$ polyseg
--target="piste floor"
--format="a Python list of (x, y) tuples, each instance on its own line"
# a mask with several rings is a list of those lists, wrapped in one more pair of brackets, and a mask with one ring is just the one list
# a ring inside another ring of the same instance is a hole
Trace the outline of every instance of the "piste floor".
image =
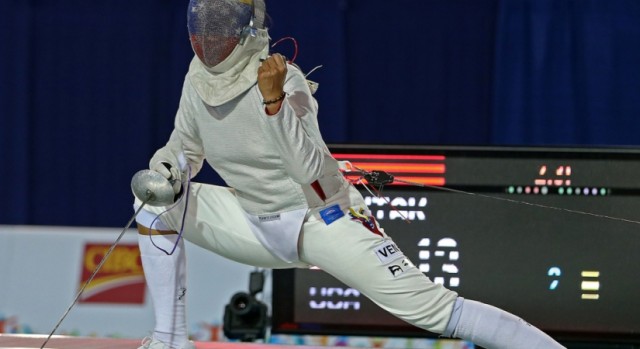
[[(115, 339), (54, 336), (47, 342), (45, 349), (137, 349), (140, 345), (141, 340), (133, 339)], [(316, 349), (332, 349), (328, 347), (308, 346), (301, 347), (297, 346), (277, 345), (248, 343), (212, 342), (196, 342), (196, 349), (289, 349), (293, 348)], [(5, 349), (27, 349), (40, 348), (46, 339), (46, 335), (16, 335), (0, 334), (0, 348)], [(349, 349), (344, 347), (340, 347), (340, 349)]]

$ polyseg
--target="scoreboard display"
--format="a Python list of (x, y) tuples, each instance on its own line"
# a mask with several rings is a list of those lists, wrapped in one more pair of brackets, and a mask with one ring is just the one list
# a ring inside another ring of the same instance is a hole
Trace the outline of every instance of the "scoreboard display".
[[(361, 191), (374, 216), (408, 258), (434, 282), (443, 284), (463, 297), (494, 305), (517, 315), (558, 338), (640, 342), (640, 150), (629, 149), (507, 148), (469, 147), (427, 147), (334, 145), (329, 148), (338, 160), (347, 161), (362, 172), (345, 172)], [(348, 287), (322, 271), (313, 269), (273, 270), (273, 310), (272, 333), (423, 336), (429, 335), (384, 312), (356, 290)], [(361, 173), (380, 171), (393, 175), (395, 181), (380, 188), (368, 187)]]

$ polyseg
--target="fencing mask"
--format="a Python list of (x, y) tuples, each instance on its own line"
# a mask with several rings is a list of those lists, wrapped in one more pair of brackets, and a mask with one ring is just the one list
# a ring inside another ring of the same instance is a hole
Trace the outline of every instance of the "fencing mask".
[(257, 29), (265, 29), (265, 7), (264, 0), (190, 0), (188, 11), (188, 29), (193, 50), (204, 65), (211, 68), (224, 61), (234, 50), (239, 45), (243, 45), (248, 36), (255, 36)]

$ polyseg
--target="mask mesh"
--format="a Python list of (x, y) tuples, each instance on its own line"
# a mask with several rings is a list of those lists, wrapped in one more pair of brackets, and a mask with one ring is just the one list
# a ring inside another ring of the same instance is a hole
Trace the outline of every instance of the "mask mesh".
[(264, 29), (265, 25), (265, 5), (263, 0), (190, 0), (187, 15), (188, 29), (192, 46), (195, 52), (203, 63), (211, 68), (226, 59), (240, 41), (243, 35), (247, 35), (253, 15), (253, 28)]

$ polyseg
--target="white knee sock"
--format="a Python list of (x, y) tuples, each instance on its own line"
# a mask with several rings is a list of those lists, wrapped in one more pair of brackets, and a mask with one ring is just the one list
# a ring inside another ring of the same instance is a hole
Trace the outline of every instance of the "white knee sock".
[(453, 315), (443, 335), (447, 337), (454, 337), (469, 341), (488, 349), (548, 349), (565, 348), (545, 333), (516, 316), (493, 306), (470, 300), (459, 298), (456, 303)]
[(181, 348), (188, 340), (185, 309), (186, 303), (186, 258), (183, 240), (180, 240), (176, 249), (172, 255), (168, 255), (156, 247), (157, 246), (169, 252), (174, 248), (178, 235), (155, 235), (151, 236), (139, 234), (138, 239), (142, 262), (147, 285), (151, 295), (156, 320), (153, 337), (167, 344), (172, 348)]

